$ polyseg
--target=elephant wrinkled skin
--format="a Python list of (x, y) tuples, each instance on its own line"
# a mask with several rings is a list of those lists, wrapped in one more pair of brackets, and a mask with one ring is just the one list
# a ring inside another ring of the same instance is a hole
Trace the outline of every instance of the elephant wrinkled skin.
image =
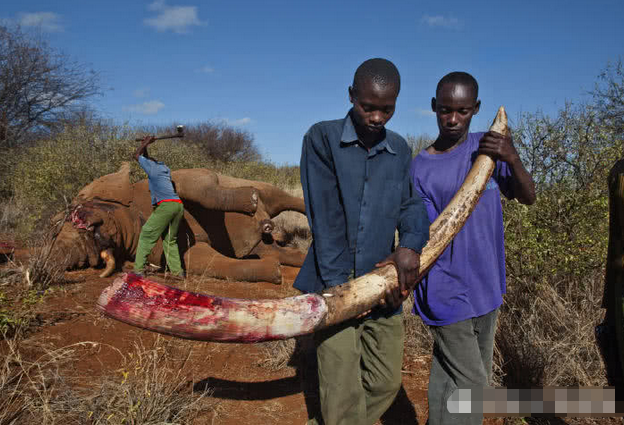
[[(178, 231), (178, 245), (187, 273), (245, 281), (264, 281), (281, 283), (280, 264), (300, 267), (306, 255), (297, 249), (280, 246), (271, 219), (283, 211), (290, 210), (305, 213), (304, 199), (292, 196), (270, 184), (225, 176), (206, 169), (184, 169), (172, 172), (172, 179), (185, 208), (184, 218)], [(101, 177), (82, 189), (72, 203), (70, 211), (53, 243), (52, 255), (68, 269), (107, 265), (101, 276), (109, 276), (124, 260), (134, 260), (140, 232), (152, 209), (147, 179), (131, 185), (129, 177), (130, 166), (125, 162), (118, 172)], [(162, 267), (165, 263), (160, 239), (147, 260)], [(55, 220), (63, 220), (59, 214)]]

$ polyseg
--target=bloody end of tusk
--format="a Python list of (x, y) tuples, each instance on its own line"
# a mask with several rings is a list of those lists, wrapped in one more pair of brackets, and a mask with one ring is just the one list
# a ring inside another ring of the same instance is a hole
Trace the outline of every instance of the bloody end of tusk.
[(114, 282), (102, 292), (97, 303), (98, 308), (105, 314), (128, 324), (150, 330), (182, 338), (195, 340), (246, 343), (271, 340), (284, 339), (314, 331), (327, 313), (327, 306), (322, 297), (316, 294), (308, 294), (282, 299), (256, 300), (226, 298), (190, 292), (158, 283), (132, 273), (128, 273), (116, 278)]

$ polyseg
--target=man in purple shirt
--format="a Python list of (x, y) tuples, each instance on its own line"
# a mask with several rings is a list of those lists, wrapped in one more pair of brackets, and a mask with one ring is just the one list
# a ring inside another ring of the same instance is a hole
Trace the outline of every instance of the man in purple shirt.
[(431, 222), (443, 211), (464, 181), (478, 154), (487, 154), (496, 160), (496, 168), (478, 204), (467, 222), (415, 290), (415, 309), (430, 328), (434, 338), (434, 348), (428, 391), (430, 425), (483, 423), (480, 415), (451, 415), (447, 408), (447, 400), (457, 388), (483, 387), (488, 385), (491, 374), (494, 336), (498, 311), (505, 291), (505, 261), (502, 213), (500, 194), (528, 205), (535, 202), (535, 190), (532, 178), (523, 165), (510, 137), (493, 132), (483, 133), (469, 133), (470, 119), (479, 112), (478, 85), (472, 75), (462, 72), (453, 72), (440, 79), (431, 106), (437, 117), (439, 135), (433, 144), (418, 154), (412, 162), (410, 172), (415, 190), (422, 196)]

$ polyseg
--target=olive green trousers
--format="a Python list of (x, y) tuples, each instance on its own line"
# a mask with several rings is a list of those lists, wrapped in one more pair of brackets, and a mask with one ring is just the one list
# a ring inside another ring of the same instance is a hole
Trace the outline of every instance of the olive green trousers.
[[(622, 282), (618, 282), (614, 289), (615, 294), (613, 302), (613, 319), (620, 362), (620, 365), (624, 366), (624, 285)], [(620, 370), (620, 382), (624, 381), (624, 371)]]
[(162, 235), (163, 241), (163, 249), (168, 267), (172, 275), (182, 275), (183, 273), (177, 242), (177, 237), (179, 225), (184, 213), (184, 209), (182, 204), (177, 202), (163, 202), (155, 208), (142, 228), (139, 239), (135, 261), (134, 268), (135, 273), (143, 273), (147, 258), (158, 240)]
[(316, 334), (320, 402), (322, 417), (309, 420), (307, 424), (342, 425), (372, 425), (380, 418), (393, 402), (401, 386), (401, 374), (404, 338), (404, 329), (402, 313), (393, 316), (355, 320)]

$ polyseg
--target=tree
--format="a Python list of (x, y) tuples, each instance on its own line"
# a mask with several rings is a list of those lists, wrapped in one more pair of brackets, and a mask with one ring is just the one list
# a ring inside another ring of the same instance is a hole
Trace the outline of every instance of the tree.
[(614, 63), (609, 64), (600, 75), (594, 90), (591, 94), (593, 95), (595, 108), (604, 125), (611, 129), (615, 134), (619, 134), (620, 138), (624, 133), (624, 69), (621, 59)]
[(73, 61), (63, 54), (52, 48), (43, 40), (25, 34), (17, 27), (0, 26), (0, 147), (17, 146), (34, 134), (50, 132), (64, 118), (75, 109), (83, 108), (83, 101), (99, 93), (99, 77), (95, 72), (86, 68), (83, 64)]
[(223, 162), (244, 161), (260, 161), (262, 158), (255, 143), (253, 135), (246, 131), (229, 126), (224, 123), (217, 123), (205, 122), (192, 125), (185, 128), (185, 133), (184, 142), (199, 147), (207, 157)]

